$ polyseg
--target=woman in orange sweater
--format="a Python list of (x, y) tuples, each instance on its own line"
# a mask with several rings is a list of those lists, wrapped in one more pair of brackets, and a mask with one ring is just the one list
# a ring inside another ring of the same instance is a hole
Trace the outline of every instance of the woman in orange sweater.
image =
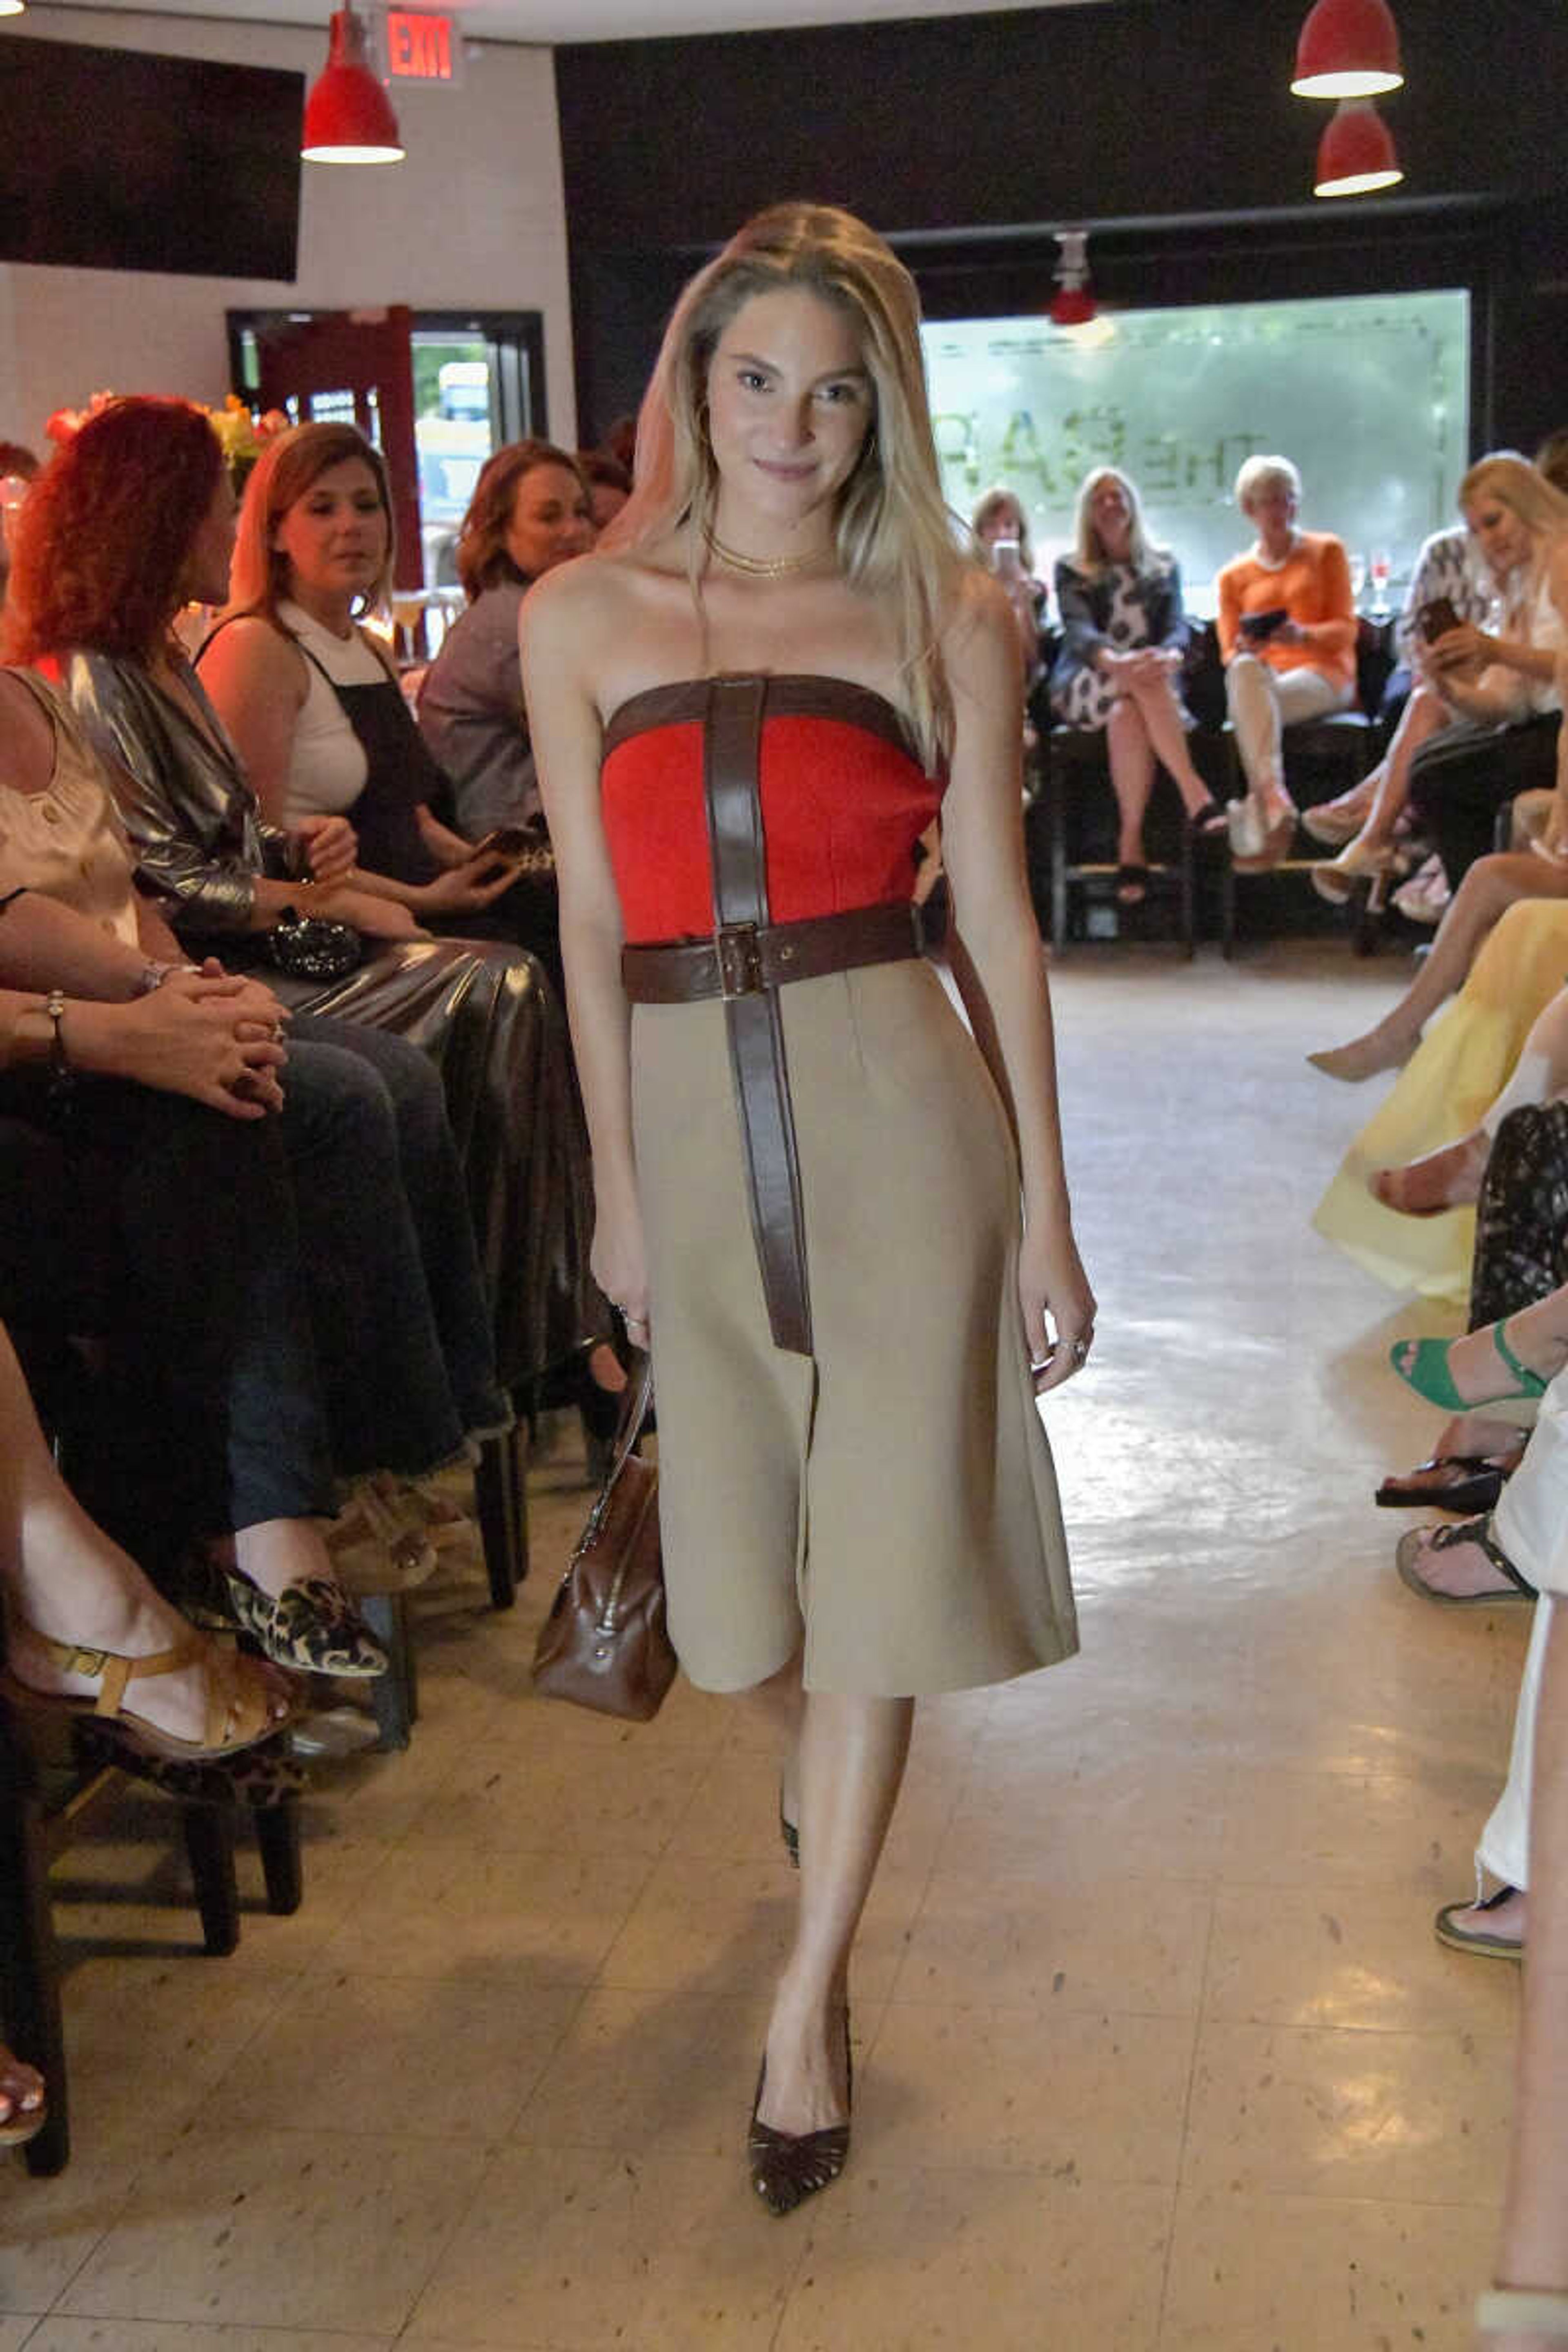
[(1228, 708), (1248, 792), (1229, 808), (1231, 842), (1238, 864), (1248, 867), (1271, 866), (1286, 854), (1294, 832), (1296, 811), (1284, 782), (1280, 732), (1286, 725), (1346, 709), (1354, 701), (1356, 624), (1344, 546), (1331, 534), (1298, 531), (1300, 476), (1285, 457), (1258, 455), (1246, 460), (1236, 478), (1235, 502), (1257, 530), (1255, 546), (1219, 572), (1217, 631), (1226, 677)]

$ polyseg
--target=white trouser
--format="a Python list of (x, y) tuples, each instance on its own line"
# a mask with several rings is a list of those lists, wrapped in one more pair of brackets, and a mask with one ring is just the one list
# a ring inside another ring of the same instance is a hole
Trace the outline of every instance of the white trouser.
[(1277, 795), (1283, 791), (1280, 730), (1298, 721), (1321, 717), (1348, 707), (1353, 698), (1351, 685), (1334, 683), (1309, 666), (1279, 673), (1251, 653), (1242, 652), (1236, 655), (1226, 669), (1227, 707), (1245, 777), (1252, 793)]
[(1507, 1885), (1524, 1889), (1529, 1880), (1529, 1816), (1537, 1703), (1552, 1605), (1550, 1592), (1568, 1590), (1568, 1371), (1555, 1376), (1542, 1398), (1538, 1420), (1520, 1465), (1504, 1489), (1493, 1517), (1494, 1539), (1520, 1571), (1542, 1591), (1518, 1698), (1508, 1782), (1482, 1832), (1476, 1859), (1482, 1867)]

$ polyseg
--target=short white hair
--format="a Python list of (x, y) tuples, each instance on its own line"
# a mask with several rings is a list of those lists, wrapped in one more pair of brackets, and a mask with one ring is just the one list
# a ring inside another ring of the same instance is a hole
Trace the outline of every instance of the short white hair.
[(1283, 487), (1300, 500), (1301, 493), (1301, 480), (1298, 469), (1290, 460), (1279, 455), (1253, 455), (1244, 461), (1236, 478), (1234, 495), (1236, 505), (1244, 512), (1249, 510), (1251, 500), (1261, 492), (1278, 486)]

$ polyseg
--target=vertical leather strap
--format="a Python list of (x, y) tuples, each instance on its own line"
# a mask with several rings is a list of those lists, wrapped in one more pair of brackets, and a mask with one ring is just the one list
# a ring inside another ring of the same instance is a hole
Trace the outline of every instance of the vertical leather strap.
[[(725, 1000), (726, 1030), (748, 1181), (749, 1205), (763, 1292), (775, 1347), (807, 1355), (813, 1352), (803, 1203), (778, 990), (755, 988)], [(744, 961), (744, 930), (769, 921), (760, 786), (761, 736), (767, 680), (738, 677), (710, 680), (705, 731), (704, 779), (716, 918), (715, 943), (721, 972)]]

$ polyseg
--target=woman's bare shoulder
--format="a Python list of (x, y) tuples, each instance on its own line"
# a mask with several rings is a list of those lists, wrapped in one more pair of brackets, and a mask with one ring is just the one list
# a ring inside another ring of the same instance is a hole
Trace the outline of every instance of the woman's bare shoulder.
[(218, 625), (204, 643), (196, 667), (205, 681), (233, 677), (292, 688), (298, 698), (302, 696), (308, 677), (302, 655), (292, 638), (260, 613), (244, 613)]
[(526, 635), (542, 626), (552, 628), (592, 621), (607, 623), (636, 607), (639, 577), (647, 569), (636, 555), (595, 551), (552, 567), (531, 585), (523, 598), (521, 625)]

